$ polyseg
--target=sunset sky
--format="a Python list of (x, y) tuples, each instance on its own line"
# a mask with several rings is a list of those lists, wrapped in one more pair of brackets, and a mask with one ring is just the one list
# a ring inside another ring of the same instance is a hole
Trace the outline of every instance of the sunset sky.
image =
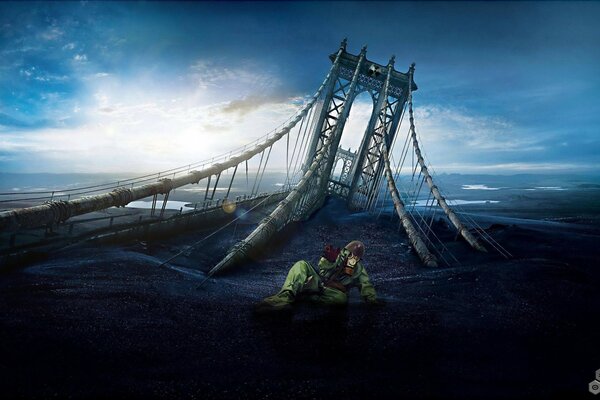
[[(412, 61), (416, 62), (415, 79), (419, 87), (414, 97), (417, 126), (429, 159), (438, 172), (493, 173), (521, 172), (596, 171), (600, 165), (600, 2), (489, 2), (443, 3), (381, 2), (150, 3), (94, 2), (39, 3), (1, 2), (0, 13), (0, 172), (150, 172), (198, 161), (252, 141), (286, 121), (319, 86), (330, 67), (328, 55), (335, 51), (344, 37), (348, 37), (348, 51), (357, 54), (366, 43), (368, 59), (385, 65), (392, 54), (396, 55), (396, 69), (405, 72)], [(366, 95), (359, 98), (352, 110), (342, 145), (356, 147), (366, 126), (371, 106)], [(398, 134), (406, 135), (406, 123)]]

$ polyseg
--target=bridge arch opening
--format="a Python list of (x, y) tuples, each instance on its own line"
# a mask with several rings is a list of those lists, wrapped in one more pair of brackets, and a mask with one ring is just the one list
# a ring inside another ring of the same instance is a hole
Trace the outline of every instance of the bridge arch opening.
[(350, 99), (350, 110), (346, 120), (335, 157), (330, 176), (330, 193), (334, 193), (345, 198), (349, 195), (357, 160), (357, 155), (360, 147), (364, 139), (375, 105), (373, 91), (361, 90), (354, 98)]
[(338, 158), (335, 163), (334, 168), (332, 172), (332, 177), (338, 181), (341, 177), (343, 170), (344, 165), (344, 161), (342, 158)]
[(370, 91), (364, 90), (354, 98), (342, 135), (340, 142), (340, 146), (344, 149), (351, 149), (352, 152), (356, 152), (360, 146), (362, 140), (368, 125), (375, 103), (372, 93)]

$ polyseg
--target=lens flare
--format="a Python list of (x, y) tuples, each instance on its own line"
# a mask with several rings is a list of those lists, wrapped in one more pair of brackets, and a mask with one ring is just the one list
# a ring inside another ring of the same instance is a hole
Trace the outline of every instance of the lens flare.
[(225, 213), (230, 214), (235, 212), (236, 208), (236, 203), (227, 199), (223, 201), (222, 208)]

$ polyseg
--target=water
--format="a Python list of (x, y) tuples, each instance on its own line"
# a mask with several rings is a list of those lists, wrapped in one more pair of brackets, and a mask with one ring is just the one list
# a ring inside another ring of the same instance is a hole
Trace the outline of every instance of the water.
[[(459, 205), (503, 203), (516, 196), (534, 196), (538, 199), (553, 199), (561, 193), (575, 198), (583, 194), (587, 196), (596, 196), (600, 191), (600, 177), (593, 175), (542, 175), (524, 174), (508, 176), (504, 175), (477, 175), (445, 174), (435, 175), (434, 181), (446, 198)], [(0, 193), (12, 193), (8, 195), (0, 195), (0, 200), (47, 196), (35, 204), (49, 199), (51, 194), (37, 195), (26, 195), (18, 193), (44, 190), (55, 191), (53, 200), (69, 200), (68, 194), (61, 195), (61, 190), (121, 180), (141, 174), (36, 174), (0, 173)], [(279, 190), (286, 181), (286, 172), (265, 172), (260, 186), (255, 187), (254, 183), (255, 173), (238, 172), (231, 183), (232, 174), (228, 172), (223, 174), (214, 193), (214, 200), (223, 199), (229, 188), (229, 198), (251, 193), (253, 189), (258, 193)], [(186, 212), (192, 210), (186, 204), (203, 202), (206, 195), (210, 198), (213, 193), (214, 178), (207, 192), (206, 179), (199, 183), (175, 189), (170, 194), (166, 208)], [(402, 196), (407, 199), (407, 205), (414, 199), (414, 195), (408, 196), (402, 189), (415, 188), (410, 176), (401, 176), (398, 183)], [(429, 194), (427, 185), (423, 185), (417, 200), (416, 206), (424, 206)], [(151, 198), (132, 202), (129, 207), (146, 208), (151, 208)], [(159, 195), (157, 207), (161, 208), (163, 196)], [(104, 193), (100, 191), (89, 195)]]
[[(482, 204), (491, 204), (500, 203), (500, 200), (473, 200), (451, 199), (446, 199), (450, 206), (455, 205), (459, 205)], [(431, 205), (431, 200), (423, 199), (425, 200), (419, 200), (410, 204), (419, 207), (423, 207)]]
[(474, 184), (472, 185), (462, 185), (462, 189), (467, 190), (495, 190), (506, 189), (503, 187), (489, 187), (484, 184)]
[[(184, 212), (194, 211), (194, 207), (190, 207), (186, 206), (187, 202), (179, 201), (168, 200), (164, 209), (177, 210), (183, 209), (181, 210)], [(128, 204), (126, 208), (131, 208), (152, 209), (152, 201), (138, 200), (140, 201), (134, 201)], [(157, 209), (161, 209), (163, 202), (161, 201), (157, 201), (156, 206)]]

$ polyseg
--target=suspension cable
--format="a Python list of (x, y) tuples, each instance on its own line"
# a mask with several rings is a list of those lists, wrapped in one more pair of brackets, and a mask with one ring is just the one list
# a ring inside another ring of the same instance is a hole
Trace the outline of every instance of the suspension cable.
[[(302, 126), (299, 130), (294, 151), (292, 155), (292, 161), (290, 162), (294, 164), (292, 171), (292, 175), (287, 185), (291, 185), (294, 181), (298, 173), (298, 161), (301, 155), (304, 151), (304, 143), (308, 127), (311, 121), (314, 114), (314, 109), (311, 109), (308, 114), (305, 120), (304, 130), (302, 134), (302, 140), (300, 141), (300, 145), (297, 149), (299, 153), (296, 153), (296, 146), (302, 130)], [(297, 159), (294, 163), (294, 156)]]
[(262, 151), (260, 159), (259, 164), (256, 175), (254, 179), (253, 187), (251, 193), (252, 197), (254, 194), (255, 190), (259, 174), (260, 174), (261, 169), (265, 152), (266, 149)]
[[(316, 115), (319, 115), (322, 108), (322, 103), (319, 103), (318, 109), (319, 111), (315, 110), (307, 121), (301, 142), (300, 146), (294, 166), (294, 173), (292, 179), (294, 183), (298, 182), (302, 175), (301, 173), (302, 165), (298, 166), (298, 163), (305, 158), (307, 153), (310, 141), (307, 136), (307, 132), (313, 132), (316, 123), (318, 118), (315, 118)], [(307, 139), (305, 143), (305, 138)]]
[[(294, 158), (295, 158), (297, 148), (302, 131), (305, 122), (308, 122), (308, 117), (304, 116), (299, 127), (297, 134), (289, 164), (286, 162), (288, 170), (288, 172), (290, 168), (294, 162)], [(289, 175), (289, 171), (286, 178), (286, 184), (289, 185), (291, 180), (291, 178)], [(292, 169), (292, 176), (294, 172), (294, 169)], [(309, 112), (309, 114), (312, 110), (312, 108)]]
[(161, 263), (158, 267), (163, 266), (186, 252), (190, 250), (205, 240), (213, 236), (227, 227), (240, 219), (249, 213), (262, 204), (271, 197), (275, 194), (280, 192), (273, 192), (267, 196), (262, 200), (258, 203), (232, 220), (217, 229), (208, 235), (199, 240), (186, 248), (186, 249), (179, 252), (169, 258)]
[[(422, 232), (426, 239), (438, 254), (444, 261), (447, 265), (451, 265), (443, 255), (444, 250), (446, 252), (460, 265), (460, 262), (454, 255), (445, 245), (433, 230), (429, 226), (427, 232), (423, 228), (423, 223), (428, 226), (422, 214), (418, 210), (413, 208), (412, 213), (408, 213), (410, 217), (414, 222), (418, 229)], [(443, 251), (439, 251), (429, 236), (431, 234), (437, 242), (442, 247)], [(400, 180), (400, 185), (404, 192), (408, 193), (405, 187)], [(392, 153), (390, 158), (392, 163), (397, 166)], [(419, 217), (420, 222), (416, 220), (414, 213)], [(416, 200), (409, 198), (412, 204)]]
[[(432, 246), (444, 261), (449, 265), (451, 264), (444, 258), (442, 252), (439, 251), (434, 244), (431, 238), (428, 237), (430, 233), (445, 252), (446, 250), (456, 262), (460, 265), (460, 262), (454, 255), (445, 245), (433, 230), (424, 231), (422, 227), (422, 223), (425, 222), (423, 215), (417, 210), (419, 209), (415, 209), (408, 214), (415, 223), (420, 231), (424, 234), (426, 239)], [(416, 220), (415, 213), (419, 218), (420, 222)], [(405, 189), (401, 183), (401, 187), (405, 190)]]
[[(513, 256), (504, 248), (483, 229), (477, 221), (472, 218), (455, 202), (451, 200), (453, 208), (455, 208), (459, 211), (461, 215), (465, 217), (469, 223), (473, 225), (475, 229), (479, 234), (480, 237), (489, 244), (503, 256), (506, 258), (510, 258)], [(436, 177), (436, 180), (442, 181), (437, 174), (433, 166), (429, 162), (428, 169), (432, 170), (432, 175)], [(423, 149), (424, 158), (428, 159), (427, 152)], [(421, 133), (414, 131), (419, 137), (419, 141), (423, 142), (422, 141), (420, 134)]]
[(269, 151), (268, 151), (267, 155), (260, 178), (256, 187), (256, 194), (258, 194), (259, 188), (263, 178), (270, 155), (271, 153), (272, 147), (273, 146), (269, 147)]

